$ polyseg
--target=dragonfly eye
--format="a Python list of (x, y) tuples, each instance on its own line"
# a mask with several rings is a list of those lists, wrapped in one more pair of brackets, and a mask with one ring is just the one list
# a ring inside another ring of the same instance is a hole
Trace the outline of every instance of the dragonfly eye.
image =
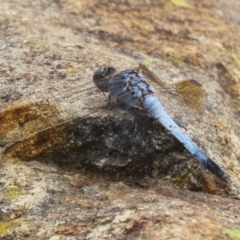
[(93, 77), (93, 81), (96, 87), (102, 91), (103, 92), (107, 92), (108, 90), (108, 80), (115, 74), (116, 70), (114, 67), (110, 66), (105, 66), (107, 67), (101, 67), (97, 70), (94, 73)]
[(94, 81), (104, 78), (104, 70), (105, 68), (104, 67), (100, 67), (99, 69), (95, 71), (93, 77), (93, 81)]
[(104, 67), (103, 73), (103, 77), (106, 78), (110, 78), (116, 71), (116, 69), (115, 68), (111, 66), (106, 66), (108, 67)]

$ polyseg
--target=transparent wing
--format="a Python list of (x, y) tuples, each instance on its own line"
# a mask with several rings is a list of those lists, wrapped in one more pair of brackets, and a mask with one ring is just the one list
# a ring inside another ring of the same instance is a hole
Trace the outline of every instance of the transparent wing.
[[(47, 129), (55, 127), (78, 118), (96, 117), (107, 111), (107, 108), (103, 109), (106, 104), (106, 97), (98, 91), (94, 85), (90, 83), (90, 84), (64, 90), (60, 91), (57, 89), (51, 92), (51, 96), (42, 94), (32, 93), (32, 95), (39, 95), (37, 101), (23, 96), (20, 100), (11, 102), (6, 106), (2, 103), (0, 110), (0, 145), (2, 146), (11, 144), (25, 139)], [(11, 89), (3, 88), (1, 90), (1, 97), (5, 93), (12, 96)], [(89, 108), (94, 108), (94, 111), (90, 111)]]
[(208, 103), (207, 100), (207, 96), (206, 92), (200, 83), (195, 80), (191, 79), (183, 80), (178, 82), (174, 84), (166, 84), (163, 80), (158, 77), (144, 65), (140, 64), (138, 70), (138, 71), (142, 73), (147, 81), (155, 87), (156, 95), (167, 112), (174, 118), (182, 124), (196, 120), (201, 119), (202, 115), (207, 107)]

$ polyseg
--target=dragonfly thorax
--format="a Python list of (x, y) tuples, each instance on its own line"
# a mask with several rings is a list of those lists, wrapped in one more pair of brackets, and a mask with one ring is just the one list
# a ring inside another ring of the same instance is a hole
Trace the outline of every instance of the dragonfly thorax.
[(134, 102), (134, 103), (138, 102), (139, 98), (141, 98), (146, 95), (151, 94), (155, 91), (154, 90), (153, 86), (148, 83), (148, 82), (144, 80), (144, 77), (139, 71), (135, 70), (126, 70), (114, 75), (110, 80), (109, 78), (108, 88), (111, 96), (115, 97), (121, 102), (125, 104), (130, 105)]

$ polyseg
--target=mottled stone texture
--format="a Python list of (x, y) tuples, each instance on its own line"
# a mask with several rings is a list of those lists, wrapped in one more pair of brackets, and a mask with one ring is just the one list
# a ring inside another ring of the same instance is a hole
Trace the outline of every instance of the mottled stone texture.
[[(0, 143), (1, 150), (0, 173), (0, 239), (199, 239), (240, 239), (240, 233), (240, 179), (239, 175), (240, 165), (239, 83), (240, 75), (240, 29), (240, 4), (238, 0), (220, 1), (175, 0), (143, 1), (134, 0), (110, 1), (58, 0), (54, 1), (40, 0), (2, 0), (0, 6)], [(179, 112), (173, 113), (177, 121), (194, 140), (232, 179), (231, 186), (224, 184), (205, 169), (161, 126), (140, 110), (136, 128), (129, 138), (133, 118), (130, 113), (113, 106), (99, 109), (106, 105), (106, 97), (94, 88), (92, 82), (93, 72), (100, 66), (107, 64), (122, 70), (137, 67), (139, 63), (145, 64), (166, 82), (171, 83), (188, 78), (195, 79), (203, 85), (208, 95), (208, 105), (205, 113), (186, 123)]]

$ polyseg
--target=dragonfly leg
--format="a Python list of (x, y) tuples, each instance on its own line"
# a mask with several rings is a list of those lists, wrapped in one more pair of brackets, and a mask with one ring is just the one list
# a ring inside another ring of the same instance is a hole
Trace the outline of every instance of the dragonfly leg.
[(129, 139), (130, 139), (135, 131), (138, 125), (137, 122), (138, 124), (139, 119), (138, 110), (134, 107), (129, 107), (128, 105), (127, 110), (127, 111), (131, 113), (131, 116), (132, 114), (134, 118), (129, 128), (129, 135), (128, 133)]
[(107, 102), (106, 107), (107, 108), (109, 108), (111, 104), (112, 99), (111, 94), (109, 94), (106, 102)]
[(130, 138), (137, 129), (138, 128), (139, 116), (138, 112), (136, 108), (132, 107), (133, 108), (129, 109), (130, 113), (134, 116), (134, 118), (130, 127), (129, 132), (129, 133)]

